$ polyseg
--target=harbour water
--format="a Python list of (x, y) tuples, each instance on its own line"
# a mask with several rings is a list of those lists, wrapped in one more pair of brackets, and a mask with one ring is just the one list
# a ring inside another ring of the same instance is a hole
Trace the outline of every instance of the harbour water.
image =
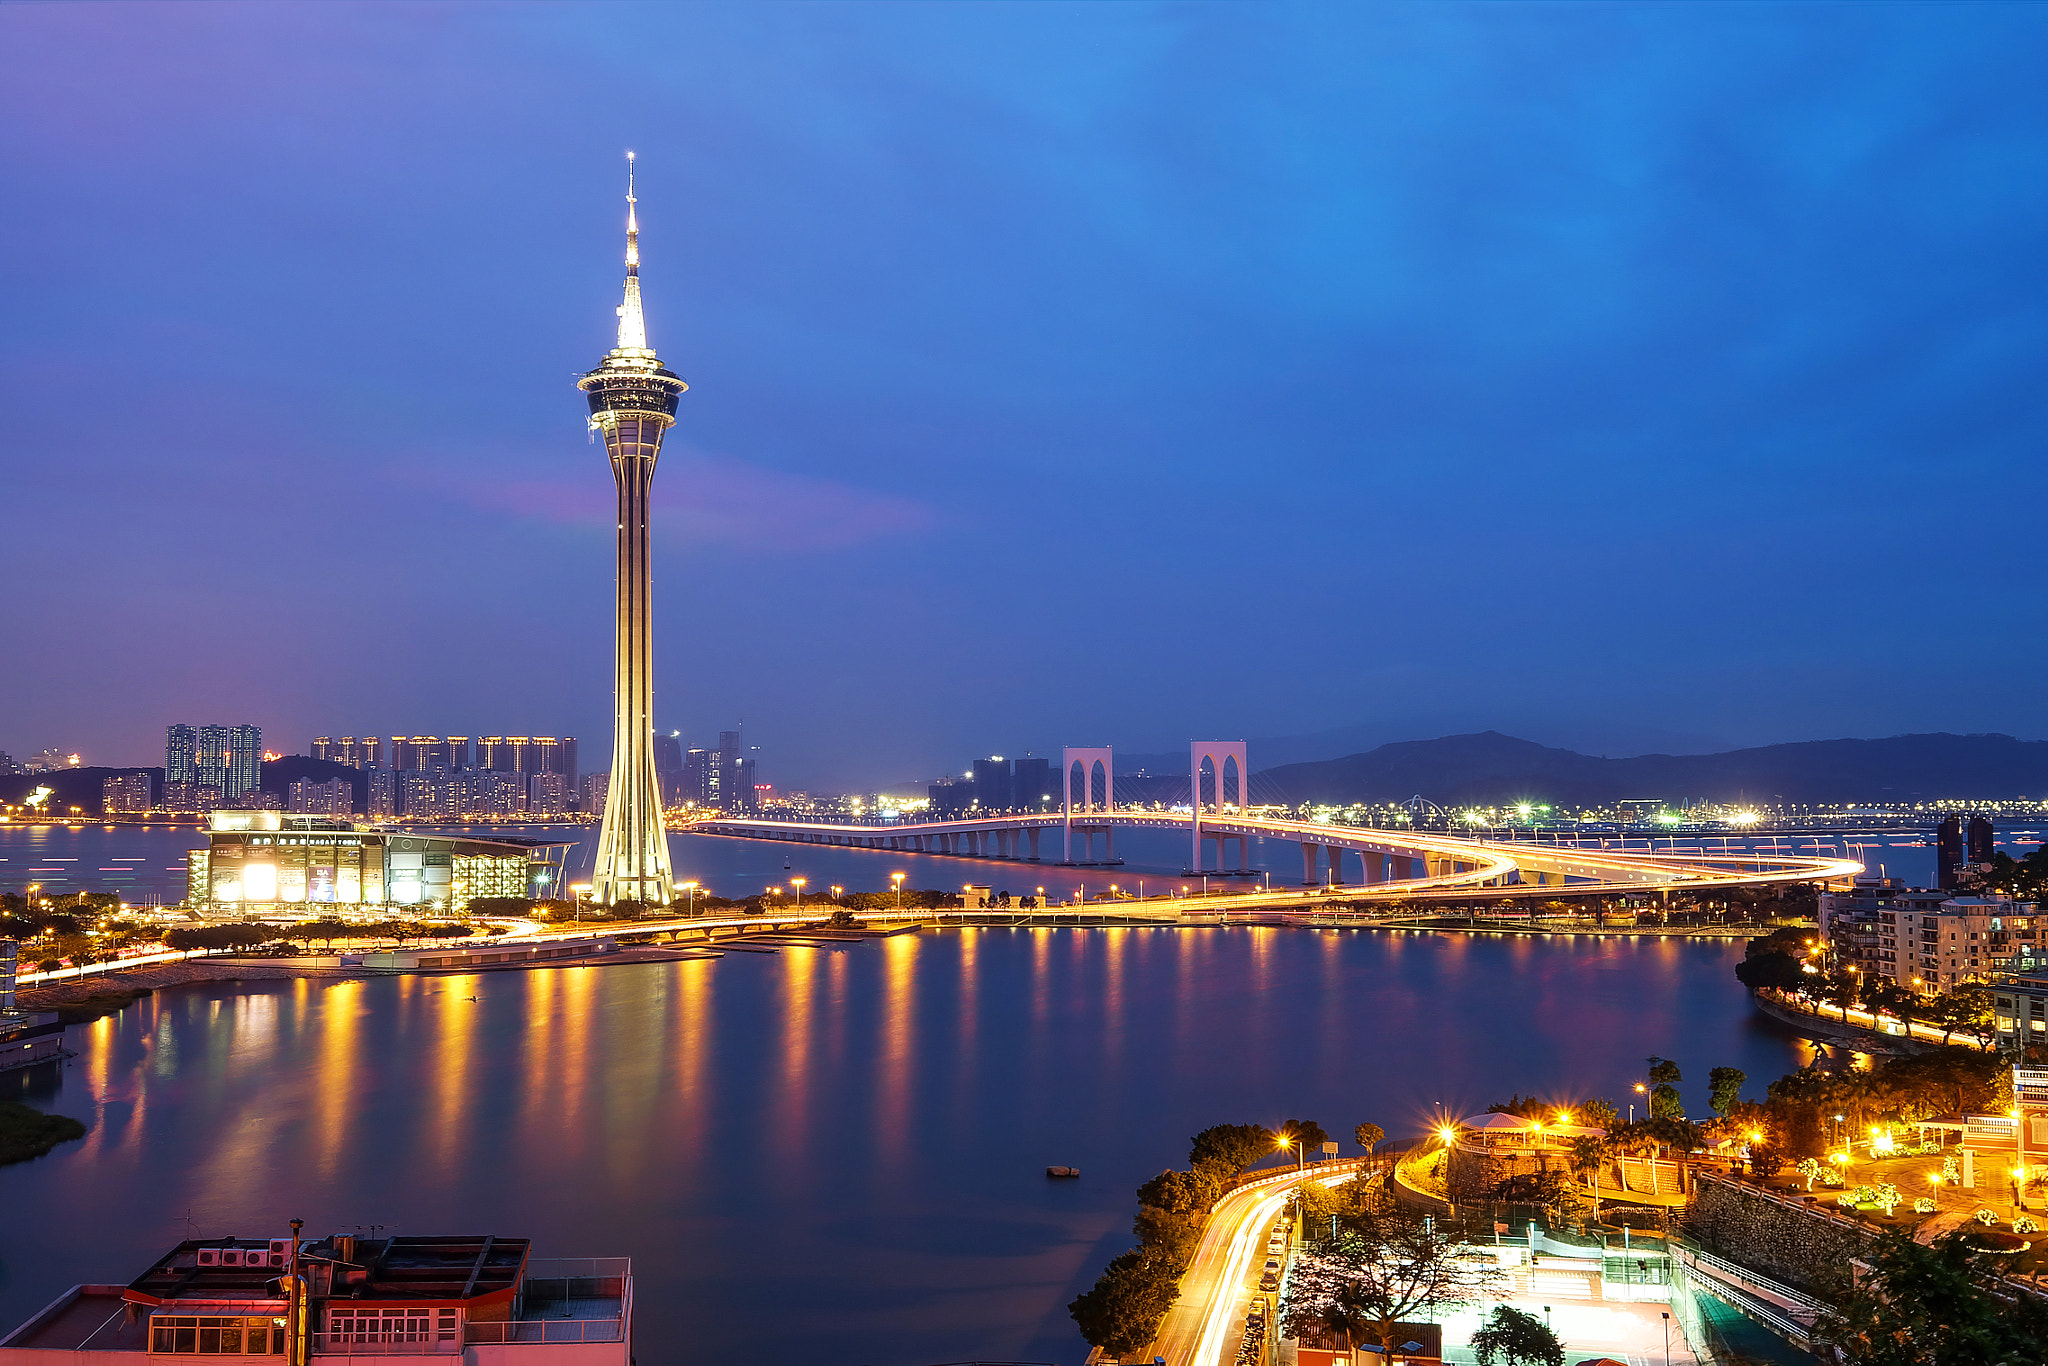
[[(738, 1359), (904, 1366), (972, 1359), (1078, 1363), (1085, 1353), (1064, 1307), (1129, 1240), (1135, 1185), (1185, 1156), (1188, 1136), (1213, 1122), (1314, 1118), (1339, 1136), (1368, 1119), (1401, 1137), (1422, 1131), (1438, 1108), (1468, 1113), (1511, 1094), (1624, 1097), (1652, 1052), (1682, 1063), (1686, 1098), (1701, 1109), (1709, 1067), (1743, 1067), (1753, 1096), (1808, 1049), (1753, 1014), (1731, 974), (1739, 942), (1265, 929), (936, 930), (855, 945), (689, 962), (325, 983), (305, 980), (170, 989), (72, 1033), (77, 1058), (0, 1088), (89, 1123), (90, 1135), (34, 1162), (0, 1169), (0, 1325), (12, 1326), (72, 1282), (124, 1280), (181, 1236), (276, 1235), (293, 1216), (322, 1231), (372, 1227), (533, 1237), (540, 1255), (632, 1255), (639, 1277), (637, 1359), (648, 1366)], [(1079, 1166), (1080, 1181), (1047, 1181), (1049, 1163)]]

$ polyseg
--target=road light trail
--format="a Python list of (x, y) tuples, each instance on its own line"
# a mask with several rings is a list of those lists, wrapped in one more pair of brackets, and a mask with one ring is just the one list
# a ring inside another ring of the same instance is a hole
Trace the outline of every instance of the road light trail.
[(1351, 1159), (1333, 1177), (1328, 1164), (1302, 1172), (1276, 1174), (1277, 1178), (1235, 1190), (1220, 1200), (1205, 1227), (1196, 1252), (1180, 1282), (1180, 1296), (1168, 1314), (1155, 1341), (1154, 1352), (1173, 1366), (1231, 1366), (1242, 1330), (1246, 1283), (1253, 1260), (1262, 1255), (1267, 1233), (1296, 1187), (1308, 1179), (1342, 1182), (1358, 1175), (1365, 1159)]

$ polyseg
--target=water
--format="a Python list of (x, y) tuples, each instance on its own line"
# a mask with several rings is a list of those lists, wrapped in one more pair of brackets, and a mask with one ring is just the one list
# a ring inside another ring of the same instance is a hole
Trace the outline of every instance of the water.
[[(178, 1237), (279, 1234), (294, 1215), (322, 1233), (364, 1226), (533, 1237), (538, 1255), (632, 1255), (639, 1275), (637, 1358), (650, 1366), (731, 1359), (906, 1366), (973, 1358), (1078, 1363), (1085, 1353), (1064, 1307), (1129, 1240), (1135, 1185), (1185, 1156), (1188, 1136), (1213, 1122), (1313, 1118), (1340, 1136), (1368, 1118), (1400, 1138), (1421, 1132), (1437, 1106), (1469, 1113), (1511, 1094), (1624, 1096), (1652, 1051), (1682, 1062), (1686, 1097), (1701, 1109), (1709, 1067), (1744, 1067), (1752, 1096), (1807, 1053), (1753, 1013), (1731, 975), (1736, 943), (1268, 929), (1113, 929), (931, 931), (837, 949), (730, 955), (722, 960), (319, 984), (309, 980), (170, 990), (71, 1034), (78, 1059), (28, 1079), (29, 1100), (88, 1121), (90, 1135), (37, 1162), (0, 1169), (0, 1325), (12, 1326), (72, 1282), (128, 1280)], [(1079, 1165), (1081, 1181), (1048, 1182), (1047, 1163)]]

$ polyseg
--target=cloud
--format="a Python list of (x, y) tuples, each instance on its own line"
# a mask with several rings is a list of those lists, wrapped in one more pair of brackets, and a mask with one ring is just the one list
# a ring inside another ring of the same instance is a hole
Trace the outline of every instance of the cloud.
[[(655, 536), (704, 543), (775, 547), (781, 551), (834, 550), (924, 531), (937, 520), (933, 509), (922, 502), (830, 480), (761, 467), (728, 456), (698, 451), (673, 441), (666, 447), (654, 491)], [(455, 492), (484, 510), (566, 526), (612, 526), (616, 512), (612, 487), (595, 465), (577, 478), (510, 479), (463, 485)]]

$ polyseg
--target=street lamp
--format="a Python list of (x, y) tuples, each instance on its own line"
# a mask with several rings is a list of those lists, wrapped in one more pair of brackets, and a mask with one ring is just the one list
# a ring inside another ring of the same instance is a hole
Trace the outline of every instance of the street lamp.
[(1298, 1171), (1305, 1165), (1305, 1159), (1301, 1151), (1299, 1140), (1285, 1135), (1277, 1135), (1276, 1140), (1276, 1146), (1279, 1151), (1294, 1151), (1297, 1156)]
[(806, 885), (807, 879), (800, 877), (790, 879), (795, 891), (795, 910), (801, 910), (801, 898), (804, 886)]
[(896, 908), (900, 911), (902, 907), (902, 885), (907, 875), (902, 872), (891, 873), (891, 880), (894, 888), (896, 900)]
[(694, 917), (694, 893), (700, 884), (694, 880), (685, 882), (680, 885), (686, 892), (688, 899), (687, 916)]

